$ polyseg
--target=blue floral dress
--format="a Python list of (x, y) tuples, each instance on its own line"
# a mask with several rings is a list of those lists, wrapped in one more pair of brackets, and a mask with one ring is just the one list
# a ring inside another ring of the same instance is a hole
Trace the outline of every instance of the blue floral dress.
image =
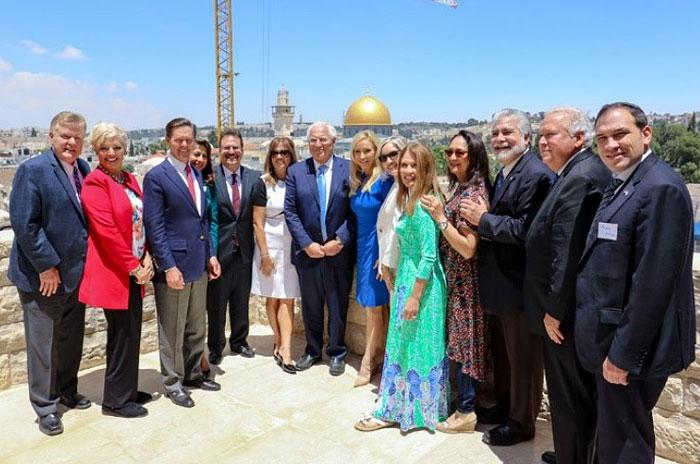
[[(433, 431), (437, 423), (445, 419), (448, 414), (449, 380), (449, 365), (445, 345), (446, 280), (438, 253), (438, 233), (435, 223), (421, 205), (417, 203), (413, 215), (403, 214), (396, 227), (396, 234), (399, 241), (400, 255), (392, 300), (383, 371), (378, 397), (378, 404), (373, 417), (387, 421), (397, 422), (402, 431), (423, 427)], [(404, 304), (412, 292), (416, 277), (427, 281), (420, 303), (417, 317), (413, 320), (403, 320)]]

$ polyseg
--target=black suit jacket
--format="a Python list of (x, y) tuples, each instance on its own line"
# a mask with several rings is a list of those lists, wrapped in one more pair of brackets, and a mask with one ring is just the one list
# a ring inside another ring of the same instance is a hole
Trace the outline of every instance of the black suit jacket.
[(522, 291), (526, 257), (524, 243), (529, 226), (548, 192), (553, 179), (553, 174), (532, 151), (528, 150), (515, 165), (496, 197), (493, 191), (489, 212), (483, 215), (479, 223), (478, 232), (481, 238), (479, 253), (480, 274), (479, 279), (481, 301), (485, 309), (492, 314), (520, 311), (523, 307)]
[(584, 248), (589, 230), (605, 188), (610, 183), (611, 173), (594, 152), (589, 149), (577, 154), (565, 168), (541, 206), (530, 227), (525, 242), (527, 257), (524, 290), (524, 304), (530, 328), (535, 334), (546, 335), (543, 324), (544, 313), (548, 313), (560, 321), (563, 329), (573, 329), (574, 316), (576, 276), (578, 263)]
[[(254, 170), (241, 165), (240, 170), (241, 194), (240, 211), (238, 216), (234, 215), (230, 196), (228, 192), (226, 177), (222, 166), (218, 165), (215, 181), (217, 191), (218, 211), (218, 232), (219, 242), (217, 256), (222, 266), (228, 265), (233, 259), (234, 253), (240, 252), (243, 262), (248, 263), (252, 262), (254, 243), (252, 220), (252, 210), (251, 193), (254, 185), (261, 175), (260, 171)], [(237, 237), (237, 246), (234, 241), (233, 236)]]
[(688, 190), (677, 173), (652, 152), (638, 167), (607, 207), (601, 209), (599, 222), (611, 224), (617, 229), (615, 239), (598, 238), (598, 223), (593, 223), (581, 261), (576, 290), (576, 348), (581, 363), (588, 371), (600, 373), (606, 355), (617, 366), (628, 371), (632, 378), (666, 377), (687, 367), (694, 360), (695, 316), (692, 274), (693, 238), (693, 210)]

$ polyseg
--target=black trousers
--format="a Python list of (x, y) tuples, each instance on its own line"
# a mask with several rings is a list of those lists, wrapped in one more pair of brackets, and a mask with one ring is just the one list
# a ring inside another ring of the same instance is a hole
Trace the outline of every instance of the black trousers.
[(598, 443), (597, 450), (599, 464), (627, 463), (642, 464), (655, 462), (655, 438), (652, 411), (667, 381), (667, 377), (641, 380), (630, 380), (627, 386), (608, 383), (600, 374), (596, 374), (598, 422)]
[(227, 305), (231, 330), (229, 338), (229, 344), (232, 350), (247, 345), (247, 337), (249, 333), (249, 303), (252, 274), (252, 262), (244, 263), (239, 252), (235, 252), (232, 261), (222, 266), (222, 275), (217, 279), (209, 282), (207, 292), (207, 314), (208, 324), (207, 345), (211, 353), (222, 353), (226, 343), (225, 329), (226, 325)]
[(302, 312), (307, 344), (305, 353), (319, 359), (322, 355), (323, 341), (324, 306), (328, 306), (328, 326), (329, 342), (325, 353), (330, 357), (337, 357), (344, 358), (347, 354), (347, 348), (344, 339), (349, 301), (349, 294), (352, 283), (353, 273), (353, 267), (342, 268), (330, 265), (327, 259), (323, 258), (317, 260), (314, 266), (296, 268), (300, 281), (302, 301)]
[(139, 286), (132, 276), (130, 280), (128, 308), (119, 310), (105, 308), (104, 312), (107, 322), (107, 331), (106, 364), (103, 399), (102, 405), (111, 408), (119, 408), (136, 399), (138, 383), (138, 373), (142, 318), (142, 299)]
[(549, 402), (552, 420), (553, 441), (558, 464), (589, 464), (594, 461), (594, 447), (596, 423), (595, 378), (593, 374), (584, 370), (580, 363), (576, 354), (574, 333), (572, 329), (562, 329), (564, 339), (561, 345), (555, 344), (545, 335), (544, 340), (544, 363), (548, 389)]
[(57, 406), (62, 395), (70, 395), (77, 392), (77, 376), (82, 354), (85, 313), (85, 305), (77, 301), (78, 289), (73, 292), (46, 297), (38, 293), (18, 292), (23, 310), (27, 356), (28, 384), (31, 404), (38, 416), (44, 416), (57, 411)]

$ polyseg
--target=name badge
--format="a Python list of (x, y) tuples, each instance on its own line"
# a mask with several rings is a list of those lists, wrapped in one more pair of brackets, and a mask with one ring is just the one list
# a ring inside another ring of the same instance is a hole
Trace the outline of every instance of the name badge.
[(617, 240), (617, 236), (618, 226), (617, 224), (611, 223), (600, 222), (598, 225), (598, 234), (597, 236), (599, 239), (615, 241)]

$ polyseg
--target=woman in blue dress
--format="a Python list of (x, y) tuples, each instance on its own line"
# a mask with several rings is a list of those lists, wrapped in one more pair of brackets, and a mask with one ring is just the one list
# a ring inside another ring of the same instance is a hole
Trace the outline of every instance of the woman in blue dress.
[(375, 134), (365, 130), (355, 135), (351, 146), (350, 197), (350, 206), (356, 217), (357, 223), (357, 261), (355, 287), (356, 301), (366, 309), (366, 340), (364, 354), (355, 384), (356, 387), (368, 384), (374, 372), (381, 367), (384, 356), (384, 340), (386, 333), (386, 306), (389, 301), (389, 294), (378, 270), (378, 242), (376, 228), (378, 213), (394, 182), (394, 178), (384, 173), (378, 158), (378, 149), (379, 143)]

